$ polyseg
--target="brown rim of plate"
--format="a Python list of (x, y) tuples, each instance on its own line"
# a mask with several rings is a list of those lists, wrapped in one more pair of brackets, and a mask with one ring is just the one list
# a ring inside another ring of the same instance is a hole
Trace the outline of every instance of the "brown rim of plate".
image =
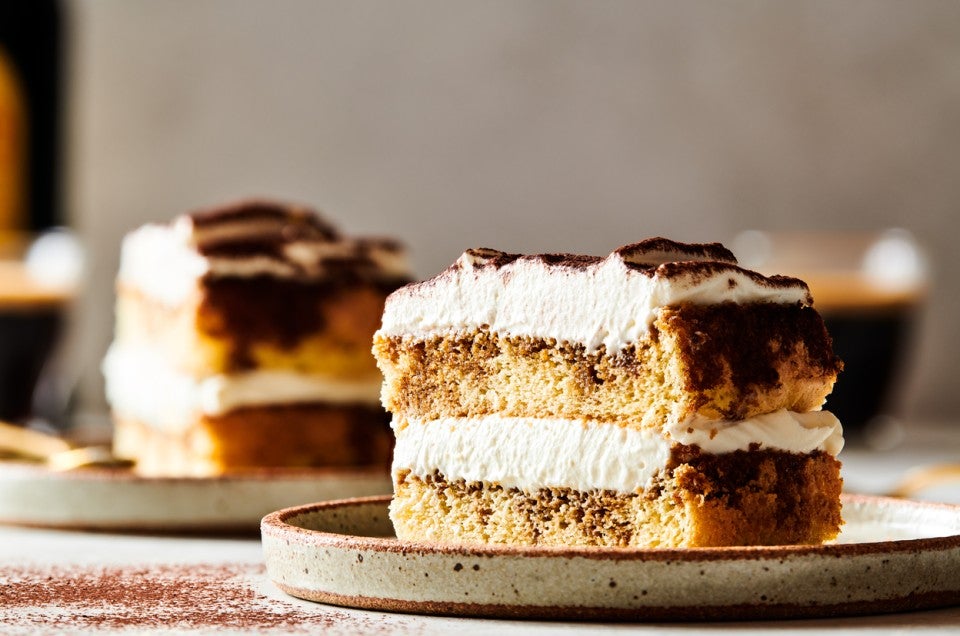
[[(376, 505), (387, 506), (393, 496), (383, 495), (328, 501), (283, 509), (266, 515), (261, 522), (261, 533), (309, 542), (313, 545), (371, 550), (404, 554), (429, 553), (484, 556), (578, 557), (590, 559), (610, 559), (648, 561), (667, 561), (693, 558), (700, 560), (781, 559), (785, 556), (816, 554), (835, 557), (907, 551), (960, 548), (960, 533), (947, 536), (845, 544), (837, 543), (817, 545), (748, 546), (700, 548), (629, 548), (453, 544), (423, 541), (403, 541), (390, 537), (353, 536), (305, 528), (291, 524), (289, 520), (302, 515), (350, 506)], [(952, 512), (960, 518), (960, 505), (906, 500), (879, 496), (842, 494), (842, 504), (886, 504)]]
[(391, 598), (342, 595), (332, 592), (318, 592), (274, 582), (280, 590), (294, 597), (332, 605), (366, 610), (465, 618), (555, 621), (600, 621), (646, 623), (666, 622), (699, 623), (708, 621), (721, 622), (746, 622), (826, 618), (841, 618), (917, 611), (948, 607), (957, 604), (957, 594), (950, 592), (934, 592), (910, 595), (902, 598), (841, 602), (822, 606), (799, 603), (748, 603), (712, 606), (700, 605), (650, 605), (636, 608), (563, 605), (508, 604), (435, 601), (415, 601)]

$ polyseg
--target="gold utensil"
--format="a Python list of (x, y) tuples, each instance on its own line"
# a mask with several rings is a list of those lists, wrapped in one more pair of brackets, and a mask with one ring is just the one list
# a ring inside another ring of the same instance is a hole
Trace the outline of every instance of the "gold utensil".
[(69, 450), (71, 445), (62, 438), (0, 421), (0, 450), (11, 454), (33, 459), (43, 459), (57, 453)]
[(44, 462), (52, 471), (63, 471), (92, 466), (128, 466), (133, 462), (116, 458), (107, 446), (86, 446), (74, 448), (71, 444), (61, 437), (0, 421), (0, 456)]

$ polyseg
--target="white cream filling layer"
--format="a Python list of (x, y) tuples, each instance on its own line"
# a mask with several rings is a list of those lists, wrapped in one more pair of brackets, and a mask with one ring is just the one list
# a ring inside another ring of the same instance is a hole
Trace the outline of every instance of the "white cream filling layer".
[(547, 338), (583, 344), (589, 352), (604, 344), (609, 354), (643, 338), (660, 308), (681, 303), (710, 304), (725, 302), (745, 303), (752, 302), (793, 303), (809, 301), (808, 290), (801, 285), (781, 286), (763, 284), (731, 265), (718, 264), (718, 269), (708, 274), (692, 271), (671, 274), (631, 269), (617, 252), (598, 263), (579, 268), (550, 266), (537, 259), (521, 258), (500, 268), (484, 265), (483, 258), (469, 252), (462, 255), (455, 266), (429, 281), (400, 289), (387, 299), (380, 334), (388, 336), (409, 336), (420, 338), (452, 332), (470, 331), (481, 325), (503, 335)]
[(717, 454), (748, 449), (755, 443), (762, 449), (774, 449), (800, 453), (822, 450), (833, 455), (842, 447), (842, 432), (838, 421), (832, 414), (822, 411), (801, 414), (782, 412), (738, 422), (690, 421), (668, 432), (666, 437), (654, 431), (628, 429), (615, 424), (545, 418), (512, 418), (493, 416), (474, 418), (447, 418), (425, 421), (408, 418), (399, 425), (394, 421), (396, 437), (393, 468), (425, 476), (438, 471), (448, 479), (493, 483), (528, 491), (552, 487), (568, 488), (582, 491), (600, 489), (632, 493), (646, 488), (654, 476), (667, 465), (673, 443), (695, 444), (706, 452)]
[(312, 402), (327, 402), (337, 404), (362, 404), (374, 406), (379, 405), (380, 377), (362, 381), (344, 381), (321, 376), (278, 370), (257, 370), (234, 374), (222, 374), (198, 378), (179, 372), (171, 366), (165, 356), (153, 349), (142, 346), (125, 346), (114, 343), (109, 349), (102, 365), (105, 378), (107, 400), (115, 412), (141, 421), (156, 428), (173, 429), (186, 426), (201, 415), (216, 416), (243, 407)]
[(775, 449), (798, 453), (808, 453), (819, 449), (833, 456), (838, 455), (844, 444), (842, 427), (835, 415), (828, 411), (815, 411), (800, 413), (784, 410), (779, 410), (740, 421), (717, 421), (697, 416), (687, 421), (668, 426), (665, 431), (673, 440), (686, 445), (695, 445), (710, 453), (720, 454), (749, 449), (752, 444), (756, 444), (762, 449)]

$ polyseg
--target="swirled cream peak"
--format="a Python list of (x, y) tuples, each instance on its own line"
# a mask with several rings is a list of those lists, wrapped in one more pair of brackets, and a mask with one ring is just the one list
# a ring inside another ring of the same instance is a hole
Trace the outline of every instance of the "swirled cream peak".
[(118, 284), (137, 288), (144, 293), (168, 304), (178, 303), (195, 290), (202, 279), (266, 276), (308, 281), (328, 279), (343, 279), (372, 282), (409, 280), (410, 274), (405, 251), (399, 243), (386, 239), (344, 237), (315, 211), (309, 208), (258, 200), (249, 200), (227, 206), (202, 210), (179, 216), (168, 224), (148, 224), (128, 234), (123, 241)]
[(805, 282), (784, 276), (766, 277), (738, 266), (732, 253), (720, 244), (682, 244), (659, 237), (619, 248), (606, 257), (565, 254), (518, 255), (485, 248), (467, 250), (454, 264), (432, 279), (401, 288), (387, 299), (380, 335), (426, 337), (433, 334), (473, 330), (481, 326), (505, 335), (538, 337), (583, 344), (589, 352), (603, 346), (611, 353), (643, 337), (661, 307), (687, 303), (699, 304), (736, 303), (813, 303)]

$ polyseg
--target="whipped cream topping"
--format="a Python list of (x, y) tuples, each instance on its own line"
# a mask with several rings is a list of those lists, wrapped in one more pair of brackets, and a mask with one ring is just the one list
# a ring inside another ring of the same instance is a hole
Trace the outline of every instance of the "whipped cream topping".
[(778, 276), (769, 277), (738, 267), (730, 252), (718, 245), (685, 245), (662, 239), (653, 239), (621, 248), (605, 258), (575, 255), (546, 255), (520, 256), (487, 249), (468, 250), (451, 267), (432, 279), (398, 289), (387, 300), (380, 335), (426, 337), (431, 335), (472, 330), (481, 326), (503, 335), (547, 338), (583, 344), (589, 352), (603, 346), (612, 353), (643, 337), (662, 307), (683, 303), (712, 304), (724, 302), (747, 303), (812, 303), (807, 286), (797, 279)]
[(311, 402), (324, 402), (378, 406), (381, 380), (378, 376), (363, 380), (352, 381), (282, 370), (258, 370), (234, 374), (221, 374), (199, 378), (178, 371), (171, 366), (168, 358), (156, 350), (146, 346), (115, 343), (109, 349), (102, 364), (108, 402), (117, 413), (135, 418), (151, 426), (172, 430), (187, 426), (201, 415), (217, 416), (242, 407)]
[(203, 211), (178, 217), (169, 224), (148, 224), (128, 234), (122, 244), (118, 285), (135, 288), (163, 303), (172, 305), (182, 302), (198, 289), (202, 278), (269, 276), (279, 278), (311, 280), (343, 276), (345, 271), (358, 278), (375, 281), (410, 279), (410, 269), (404, 248), (392, 240), (342, 237), (315, 212), (306, 208), (288, 207), (250, 200), (230, 207)]
[(819, 449), (835, 456), (842, 447), (842, 431), (836, 417), (825, 411), (803, 413), (778, 412), (737, 422), (694, 420), (672, 428), (664, 435), (649, 429), (629, 429), (616, 424), (548, 418), (501, 417), (494, 415), (471, 418), (442, 418), (426, 421), (410, 418), (394, 424), (396, 436), (393, 470), (409, 470), (416, 475), (429, 475), (437, 470), (448, 479), (499, 483), (505, 487), (530, 491), (542, 488), (558, 487), (585, 490), (603, 489), (621, 492), (634, 492), (646, 488), (653, 477), (667, 466), (673, 444), (696, 445), (707, 453), (719, 454), (748, 449), (755, 443), (762, 449), (773, 449), (797, 453), (809, 453)]

